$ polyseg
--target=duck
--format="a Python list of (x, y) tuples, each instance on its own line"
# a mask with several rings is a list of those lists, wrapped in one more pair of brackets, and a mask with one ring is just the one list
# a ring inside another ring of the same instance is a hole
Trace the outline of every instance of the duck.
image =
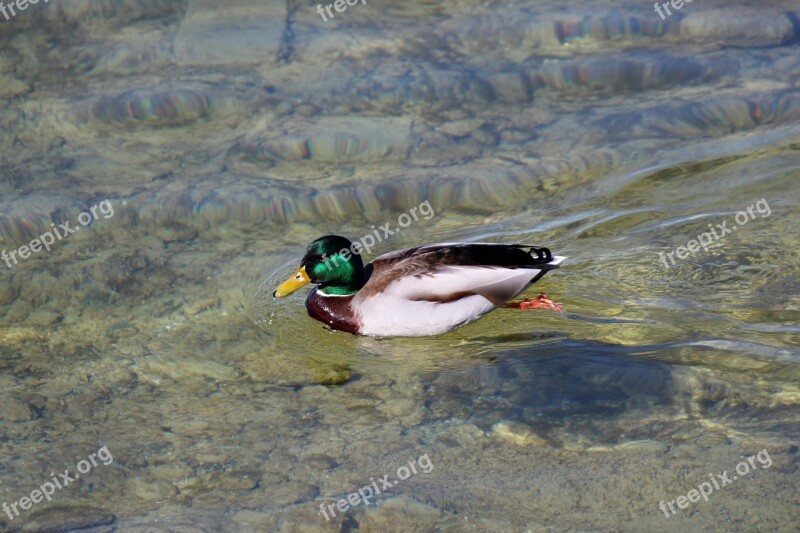
[(500, 307), (564, 310), (545, 295), (515, 305), (508, 303), (561, 263), (566, 257), (554, 256), (547, 247), (518, 244), (482, 243), (433, 243), (390, 252), (377, 257), (364, 266), (359, 245), (339, 235), (326, 235), (315, 240), (309, 244), (296, 272), (272, 292), (275, 298), (286, 297), (310, 283), (316, 285), (306, 298), (305, 304), (310, 317), (327, 325), (330, 329), (348, 332), (356, 335), (386, 337), (409, 337), (437, 335), (452, 331), (471, 323)]

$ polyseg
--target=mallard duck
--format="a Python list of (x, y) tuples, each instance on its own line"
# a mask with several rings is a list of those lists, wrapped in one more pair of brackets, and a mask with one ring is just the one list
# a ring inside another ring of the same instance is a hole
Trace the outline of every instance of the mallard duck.
[[(566, 258), (554, 256), (544, 247), (487, 243), (445, 243), (429, 244), (392, 252), (377, 257), (364, 267), (358, 245), (341, 236), (327, 235), (310, 243), (296, 273), (278, 287), (272, 295), (278, 298), (288, 296), (308, 283), (317, 285), (306, 299), (306, 307), (311, 317), (335, 329), (361, 335), (382, 336), (424, 336), (445, 333), (470, 323), (508, 302), (561, 263)], [(545, 301), (557, 306), (543, 295)], [(538, 307), (532, 304), (521, 308)], [(544, 303), (542, 307), (554, 308)]]

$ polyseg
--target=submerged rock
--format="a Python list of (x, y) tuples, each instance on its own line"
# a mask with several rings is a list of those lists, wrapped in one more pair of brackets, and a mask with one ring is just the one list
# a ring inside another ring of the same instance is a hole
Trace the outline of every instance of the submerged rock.
[(354, 518), (359, 528), (368, 531), (389, 531), (398, 530), (402, 531), (433, 532), (438, 529), (438, 525), (445, 514), (442, 510), (418, 501), (408, 496), (402, 495), (379, 502), (377, 506), (355, 507)]
[(277, 131), (259, 133), (242, 141), (231, 153), (252, 161), (278, 161), (295, 162), (305, 160), (315, 163), (364, 163), (391, 160), (405, 160), (412, 145), (410, 120), (405, 118), (373, 118), (337, 117), (327, 116), (314, 121), (295, 121), (286, 123)]
[(511, 421), (502, 421), (495, 424), (492, 428), (492, 435), (506, 441), (518, 446), (547, 446), (548, 442), (534, 433), (532, 428), (520, 423)]
[(286, 2), (255, 0), (236, 0), (226, 1), (222, 9), (220, 2), (213, 0), (189, 0), (189, 5), (186, 15), (181, 23), (175, 41), (175, 57), (178, 63), (188, 65), (197, 65), (274, 62), (278, 60), (278, 53), (283, 37), (287, 12)]
[(56, 505), (48, 505), (40, 511), (34, 511), (29, 520), (25, 522), (21, 530), (24, 533), (68, 533), (79, 530), (95, 527), (113, 525), (116, 521), (116, 516), (112, 513), (99, 508), (77, 505), (72, 506)]

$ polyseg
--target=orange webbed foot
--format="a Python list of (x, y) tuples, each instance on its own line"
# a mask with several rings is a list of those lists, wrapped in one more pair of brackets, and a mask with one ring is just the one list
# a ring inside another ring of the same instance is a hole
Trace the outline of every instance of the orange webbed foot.
[(519, 302), (510, 302), (503, 307), (523, 310), (536, 309), (546, 309), (558, 312), (564, 312), (564, 306), (551, 300), (547, 294), (542, 293), (535, 298), (526, 299)]

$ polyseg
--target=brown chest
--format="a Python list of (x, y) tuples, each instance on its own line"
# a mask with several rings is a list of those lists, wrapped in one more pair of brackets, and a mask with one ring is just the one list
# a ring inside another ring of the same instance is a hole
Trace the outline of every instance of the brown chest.
[(318, 293), (318, 289), (315, 288), (309, 295), (306, 301), (306, 306), (309, 316), (319, 321), (324, 323), (334, 329), (345, 331), (355, 334), (359, 334), (361, 329), (357, 314), (352, 308), (352, 304), (353, 296), (347, 296), (343, 297), (335, 296), (323, 296)]

